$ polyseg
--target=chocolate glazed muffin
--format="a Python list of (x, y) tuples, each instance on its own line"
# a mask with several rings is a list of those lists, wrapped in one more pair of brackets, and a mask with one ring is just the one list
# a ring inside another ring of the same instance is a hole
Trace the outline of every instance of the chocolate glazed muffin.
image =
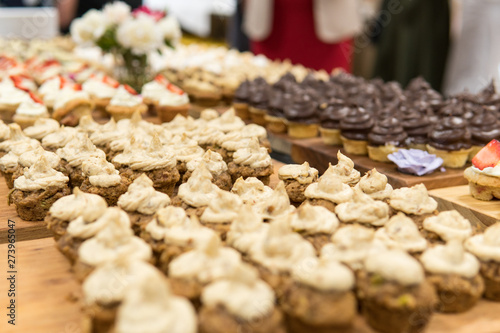
[(250, 117), (253, 122), (264, 127), (266, 123), (265, 118), (267, 111), (269, 100), (269, 94), (270, 88), (267, 82), (263, 78), (259, 77), (253, 81), (250, 87), (249, 95), (249, 107)]
[(469, 122), (469, 128), (471, 132), (471, 138), (472, 150), (469, 155), (469, 161), (489, 142), (494, 139), (500, 139), (500, 121), (497, 117), (496, 113), (494, 109), (485, 108), (473, 117)]
[(471, 133), (467, 127), (467, 123), (464, 119), (457, 117), (446, 117), (441, 119), (438, 123), (434, 125), (429, 134), (429, 141), (427, 148), (430, 153), (442, 158), (444, 167), (457, 168), (463, 167), (467, 161), (471, 148)]
[(249, 109), (248, 110), (249, 105), (250, 89), (250, 83), (248, 80), (244, 80), (237, 89), (234, 94), (233, 102), (233, 106), (236, 112), (236, 115), (242, 119), (245, 120), (250, 118)]
[(345, 105), (345, 101), (335, 98), (331, 98), (328, 102), (325, 108), (320, 115), (320, 126), (319, 130), (324, 143), (330, 145), (343, 145), (340, 137), (340, 122), (349, 112), (349, 107)]
[(361, 107), (354, 106), (350, 109), (349, 113), (340, 121), (341, 138), (345, 151), (348, 153), (356, 155), (367, 155), (368, 153), (367, 146), (368, 134), (373, 126), (374, 122), (373, 115)]
[(377, 121), (368, 136), (368, 156), (373, 160), (383, 162), (390, 162), (387, 156), (392, 153), (398, 150), (398, 148), (404, 147), (407, 135), (398, 119), (394, 117), (390, 117)]
[(407, 134), (406, 145), (410, 148), (417, 149), (426, 150), (426, 146), (428, 139), (428, 134), (430, 127), (430, 121), (427, 115), (421, 113), (417, 111), (409, 111), (402, 115), (401, 123), (404, 129)]
[(291, 104), (286, 106), (284, 109), (285, 116), (288, 121), (288, 135), (293, 138), (309, 138), (316, 137), (318, 133), (318, 123), (319, 119), (318, 114), (318, 103), (309, 95), (304, 92), (297, 91), (294, 96)]

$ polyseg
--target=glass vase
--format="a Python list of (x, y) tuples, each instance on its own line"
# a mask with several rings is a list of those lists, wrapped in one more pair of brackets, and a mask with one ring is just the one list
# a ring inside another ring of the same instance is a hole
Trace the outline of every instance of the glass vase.
[(130, 51), (126, 51), (122, 53), (114, 52), (113, 53), (115, 64), (113, 71), (114, 76), (120, 83), (129, 85), (130, 86), (140, 93), (143, 85), (153, 79), (153, 74), (147, 55), (138, 55), (134, 54)]

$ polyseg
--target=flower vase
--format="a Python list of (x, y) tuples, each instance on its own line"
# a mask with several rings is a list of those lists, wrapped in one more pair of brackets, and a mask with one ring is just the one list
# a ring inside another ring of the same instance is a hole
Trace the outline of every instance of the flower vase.
[(146, 54), (137, 55), (132, 53), (131, 51), (126, 51), (122, 53), (115, 52), (113, 53), (115, 64), (114, 63), (113, 73), (116, 80), (123, 84), (127, 84), (140, 93), (143, 85), (152, 80), (154, 76)]

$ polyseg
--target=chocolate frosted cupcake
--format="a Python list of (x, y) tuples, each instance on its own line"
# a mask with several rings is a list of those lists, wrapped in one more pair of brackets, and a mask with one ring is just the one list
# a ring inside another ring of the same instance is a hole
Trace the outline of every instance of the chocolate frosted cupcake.
[(496, 112), (488, 109), (485, 109), (478, 113), (469, 121), (469, 127), (471, 134), (471, 139), (472, 149), (469, 155), (469, 161), (489, 142), (494, 139), (500, 139), (500, 121), (497, 117)]
[(253, 81), (250, 88), (249, 105), (249, 111), (252, 122), (262, 126), (266, 126), (265, 116), (267, 112), (268, 105), (269, 99), (269, 94), (270, 88), (266, 81), (260, 77)]
[(370, 197), (375, 200), (387, 201), (392, 193), (393, 188), (387, 181), (387, 177), (383, 174), (379, 173), (375, 168), (366, 173), (359, 181), (356, 185), (355, 188), (359, 189)]
[(422, 234), (433, 244), (443, 244), (452, 240), (457, 239), (463, 241), (473, 235), (474, 231), (470, 221), (462, 216), (459, 212), (455, 210), (444, 211), (435, 216), (428, 217), (423, 222), (423, 227)]
[(343, 118), (350, 112), (350, 107), (346, 106), (344, 100), (334, 99), (330, 99), (324, 110), (320, 111), (320, 126), (319, 130), (324, 143), (330, 145), (342, 145), (342, 141), (340, 137), (340, 123)]
[(304, 92), (296, 92), (296, 94), (293, 98), (292, 103), (284, 108), (284, 114), (288, 122), (288, 135), (293, 138), (303, 139), (304, 138), (312, 138), (318, 136), (318, 124), (319, 120), (318, 113), (318, 104), (311, 96)]
[(233, 101), (233, 106), (237, 114), (241, 119), (245, 120), (250, 118), (249, 108), (250, 92), (250, 83), (248, 80), (244, 80), (236, 90), (234, 94)]
[(238, 215), (239, 210), (243, 204), (238, 195), (222, 190), (218, 190), (216, 195), (212, 200), (204, 211), (200, 218), (201, 224), (215, 231), (220, 237), (222, 241), (225, 241), (227, 232), (228, 232), (233, 221)]
[(406, 187), (394, 190), (393, 191), (389, 199), (389, 206), (393, 209), (393, 213), (398, 212), (402, 212), (406, 214), (415, 221), (420, 231), (423, 227), (423, 221), (427, 218), (438, 214), (437, 209), (438, 203), (432, 198), (430, 197), (424, 184), (418, 184), (410, 188)]
[(471, 150), (471, 133), (467, 127), (467, 123), (464, 119), (457, 117), (447, 117), (442, 119), (436, 124), (432, 128), (429, 134), (429, 142), (427, 146), (428, 151), (432, 154), (434, 154), (443, 159), (443, 166), (453, 168), (460, 168), (464, 166), (468, 159), (469, 154)]
[(127, 192), (120, 196), (117, 203), (119, 207), (126, 211), (129, 216), (130, 221), (135, 234), (138, 236), (142, 228), (153, 219), (154, 215), (158, 210), (167, 206), (170, 204), (170, 199), (168, 195), (164, 193), (155, 190), (153, 186), (153, 181), (144, 174), (135, 179), (133, 183), (129, 185)]
[(410, 111), (403, 114), (401, 119), (401, 123), (407, 135), (406, 142), (406, 146), (411, 149), (427, 150), (426, 145), (428, 141), (428, 132), (429, 132), (431, 123), (427, 115), (421, 113), (417, 111)]
[(367, 155), (368, 153), (367, 147), (368, 143), (368, 135), (374, 124), (373, 115), (361, 107), (353, 107), (345, 117), (340, 121), (341, 138), (345, 151), (352, 154), (359, 155)]
[(293, 230), (301, 235), (312, 244), (318, 253), (320, 252), (322, 247), (329, 242), (332, 235), (338, 228), (339, 225), (339, 221), (334, 213), (323, 207), (319, 206), (313, 206), (306, 203), (298, 208), (298, 209), (291, 214), (290, 224)]
[(496, 302), (500, 301), (500, 274), (498, 273), (500, 270), (500, 223), (497, 223), (488, 227), (484, 232), (484, 234), (478, 234), (465, 241), (465, 248), (480, 260), (480, 272), (485, 284), (484, 296), (485, 298)]
[(266, 283), (259, 279), (257, 271), (250, 265), (240, 264), (230, 276), (210, 284), (203, 291), (201, 298), (202, 306), (199, 313), (199, 331), (205, 333), (230, 333), (242, 332), (265, 333), (269, 332), (286, 333), (281, 312), (275, 307), (275, 295), (273, 291)]
[(391, 162), (386, 156), (398, 150), (398, 148), (404, 147), (407, 136), (399, 120), (395, 117), (390, 117), (376, 121), (368, 136), (368, 156), (373, 160), (383, 162)]
[(355, 283), (355, 277), (351, 270), (338, 262), (322, 258), (308, 258), (293, 267), (291, 281), (282, 298), (282, 307), (286, 317), (288, 331), (293, 333), (306, 332), (318, 332), (322, 333), (341, 332), (349, 332), (357, 312), (357, 302), (353, 291)]
[(475, 305), (482, 296), (484, 289), (484, 283), (479, 273), (480, 264), (477, 258), (473, 255), (464, 251), (462, 240), (456, 239), (451, 241), (446, 245), (438, 245), (425, 251), (422, 255), (420, 259), (428, 275), (428, 279), (434, 286), (437, 292), (439, 301), (437, 305), (437, 310), (441, 312), (450, 313), (455, 313), (467, 311)]
[(291, 164), (285, 165), (279, 169), (278, 174), (279, 179), (284, 181), (286, 190), (290, 200), (296, 203), (302, 203), (305, 199), (304, 193), (307, 187), (318, 179), (318, 170), (314, 168), (311, 168), (307, 162), (305, 162), (301, 165), (297, 164)]
[(50, 167), (46, 158), (42, 156), (30, 168), (26, 168), (23, 175), (16, 179), (13, 190), (9, 194), (7, 203), (16, 205), (17, 214), (24, 220), (29, 221), (42, 221), (46, 216), (52, 204), (62, 197), (71, 194), (71, 190), (68, 186), (69, 178), (63, 174)]
[(97, 195), (85, 193), (76, 188), (73, 189), (73, 194), (63, 197), (56, 201), (50, 208), (45, 218), (45, 221), (49, 230), (51, 230), (56, 241), (58, 241), (66, 232), (69, 223), (74, 220), (80, 217), (85, 223), (89, 223), (93, 222), (103, 214), (107, 207), (106, 201), (101, 197)]
[(436, 301), (436, 295), (432, 284), (426, 281), (424, 271), (419, 262), (406, 253), (400, 250), (382, 250), (370, 253), (365, 261), (365, 268), (357, 273), (357, 294), (361, 305), (362, 313), (369, 325), (378, 331), (386, 333), (399, 332), (406, 332), (411, 333), (422, 332), (431, 318)]

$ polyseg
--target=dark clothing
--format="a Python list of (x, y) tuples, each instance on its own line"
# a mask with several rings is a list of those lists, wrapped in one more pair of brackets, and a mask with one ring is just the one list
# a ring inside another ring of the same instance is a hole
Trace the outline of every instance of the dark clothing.
[[(381, 11), (385, 16), (379, 18), (379, 23), (382, 28), (380, 35), (376, 36), (377, 44), (377, 58), (374, 70), (374, 77), (379, 77), (387, 81), (395, 80), (406, 86), (411, 79), (421, 76), (429, 82), (433, 88), (440, 91), (442, 87), (442, 83), (447, 57), (449, 45), (450, 13), (448, 0), (398, 0), (400, 11), (394, 12), (394, 0), (384, 0)], [(386, 13), (390, 13), (388, 18)]]

